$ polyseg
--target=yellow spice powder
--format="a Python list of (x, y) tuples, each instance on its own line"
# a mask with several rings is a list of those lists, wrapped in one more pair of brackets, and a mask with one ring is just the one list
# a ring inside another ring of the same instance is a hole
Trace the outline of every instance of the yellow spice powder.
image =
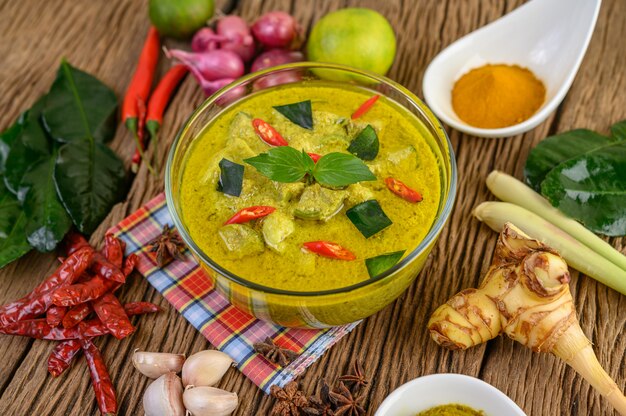
[(452, 91), (452, 104), (457, 116), (470, 125), (481, 128), (500, 128), (515, 125), (531, 117), (540, 107), (544, 102), (546, 90), (543, 84), (529, 69), (515, 65), (489, 64), (470, 71), (462, 76), (455, 84)]

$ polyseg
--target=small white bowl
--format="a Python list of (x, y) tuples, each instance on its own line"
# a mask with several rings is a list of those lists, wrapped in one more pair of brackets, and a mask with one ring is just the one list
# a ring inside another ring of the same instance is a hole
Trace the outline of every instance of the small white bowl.
[(487, 383), (477, 378), (459, 374), (434, 374), (420, 377), (404, 384), (391, 393), (383, 402), (376, 412), (374, 416), (414, 416), (419, 412), (441, 405), (452, 404), (459, 404), (468, 406), (476, 410), (482, 410), (486, 416), (527, 416), (512, 400), (499, 390)]

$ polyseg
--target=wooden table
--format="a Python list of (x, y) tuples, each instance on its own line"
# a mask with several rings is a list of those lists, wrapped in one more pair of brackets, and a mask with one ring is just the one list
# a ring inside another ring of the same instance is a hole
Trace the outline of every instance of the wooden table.
[[(608, 415), (614, 412), (575, 372), (550, 355), (536, 354), (504, 337), (464, 352), (446, 352), (429, 339), (425, 326), (428, 316), (441, 303), (460, 289), (477, 284), (489, 266), (497, 236), (469, 214), (474, 206), (491, 197), (484, 183), (486, 175), (495, 168), (520, 177), (529, 150), (545, 136), (581, 126), (606, 133), (611, 124), (626, 117), (626, 1), (605, 0), (591, 44), (574, 84), (561, 106), (543, 124), (525, 135), (504, 140), (476, 139), (448, 129), (457, 157), (460, 181), (455, 209), (422, 273), (408, 291), (391, 305), (365, 321), (313, 365), (301, 379), (305, 391), (312, 392), (321, 376), (331, 379), (348, 370), (355, 358), (362, 360), (373, 381), (366, 399), (371, 414), (391, 391), (406, 381), (425, 374), (455, 372), (479, 377), (505, 392), (530, 415)], [(134, 0), (0, 0), (0, 128), (5, 128), (51, 86), (61, 57), (104, 80), (121, 97), (128, 83), (148, 27), (147, 2)], [(243, 0), (229, 6), (249, 21), (265, 11), (277, 9), (289, 11), (307, 28), (330, 10), (348, 6), (363, 6), (377, 9), (391, 21), (398, 35), (398, 54), (389, 76), (420, 95), (422, 76), (427, 64), (441, 49), (463, 35), (513, 10), (522, 0), (450, 0), (446, 1), (374, 0), (298, 0)], [(87, 369), (82, 359), (57, 380), (46, 374), (46, 360), (53, 344), (19, 337), (0, 336), (0, 416), (98, 414)], [(205, 339), (144, 280), (137, 278), (123, 289), (121, 299), (151, 301), (163, 306), (166, 312), (141, 318), (136, 334), (120, 342), (110, 337), (99, 341), (120, 400), (120, 415), (143, 415), (141, 398), (149, 381), (133, 369), (130, 359), (133, 349), (190, 353), (209, 347)], [(575, 272), (571, 286), (583, 329), (594, 344), (599, 360), (623, 390), (626, 383), (626, 297)], [(0, 271), (0, 304), (22, 296), (54, 268), (55, 256), (32, 253)], [(163, 190), (163, 178), (153, 179), (142, 165), (126, 201), (117, 205), (92, 237), (92, 241), (101, 241), (104, 231)], [(191, 76), (183, 84), (165, 116), (160, 152), (162, 156), (180, 125), (205, 98)], [(242, 375), (232, 369), (218, 387), (238, 392), (241, 401), (236, 415), (268, 415), (272, 401)], [(134, 145), (125, 128), (121, 125), (111, 146), (129, 164)], [(613, 245), (625, 252), (626, 239), (612, 239)], [(217, 3), (228, 9), (226, 0)]]

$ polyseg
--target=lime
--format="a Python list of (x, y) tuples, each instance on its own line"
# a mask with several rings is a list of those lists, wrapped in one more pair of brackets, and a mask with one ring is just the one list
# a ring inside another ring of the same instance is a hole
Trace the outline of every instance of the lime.
[(207, 23), (212, 16), (214, 11), (214, 0), (149, 0), (149, 16), (152, 23), (162, 35), (169, 36), (180, 39), (188, 38)]
[(307, 45), (308, 59), (312, 61), (337, 63), (375, 72), (383, 75), (388, 71), (394, 60), (396, 49), (396, 41), (394, 32), (390, 24), (385, 17), (373, 10), (365, 8), (347, 8), (335, 12), (329, 13), (316, 23), (309, 37)]

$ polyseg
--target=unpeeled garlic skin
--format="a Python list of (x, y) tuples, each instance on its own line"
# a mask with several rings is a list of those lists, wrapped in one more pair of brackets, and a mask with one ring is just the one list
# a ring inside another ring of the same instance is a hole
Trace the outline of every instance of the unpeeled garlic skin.
[(182, 380), (184, 386), (192, 385), (197, 386), (213, 386), (218, 383), (226, 372), (233, 364), (233, 360), (226, 354), (216, 350), (204, 350), (190, 356), (185, 362), (182, 369)]
[(188, 386), (183, 393), (183, 399), (184, 405), (189, 413), (194, 416), (226, 416), (231, 415), (238, 405), (238, 398), (236, 393), (232, 393), (221, 389), (204, 386), (196, 387), (192, 386)]
[(148, 377), (155, 379), (169, 372), (179, 373), (181, 370), (186, 357), (182, 354), (176, 354), (140, 351), (135, 350), (132, 360), (134, 367), (143, 374)]
[(158, 378), (150, 384), (144, 393), (143, 402), (145, 416), (185, 416), (185, 409), (182, 398), (183, 390), (180, 378), (174, 373), (167, 373)]

